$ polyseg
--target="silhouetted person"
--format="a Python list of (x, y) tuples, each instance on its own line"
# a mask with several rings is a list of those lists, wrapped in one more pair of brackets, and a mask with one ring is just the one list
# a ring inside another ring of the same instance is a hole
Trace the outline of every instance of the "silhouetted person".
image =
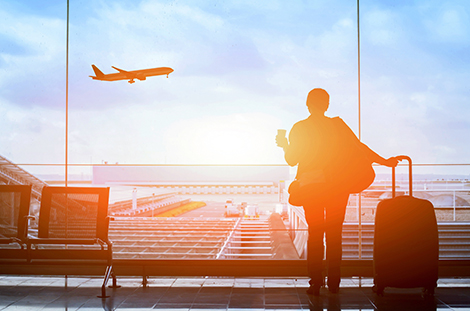
[(307, 99), (307, 106), (310, 113), (309, 117), (294, 124), (289, 134), (289, 139), (278, 135), (276, 139), (277, 145), (284, 149), (286, 162), (291, 166), (298, 165), (296, 180), (301, 180), (302, 174), (317, 183), (319, 191), (315, 191), (309, 199), (302, 203), (308, 225), (309, 234), (307, 247), (308, 251), (307, 256), (310, 281), (310, 288), (306, 291), (310, 294), (318, 295), (320, 288), (323, 284), (322, 267), (324, 245), (323, 240), (324, 232), (326, 235), (326, 257), (328, 265), (328, 275), (327, 284), (330, 292), (335, 293), (339, 290), (340, 278), (340, 267), (342, 256), (342, 226), (350, 192), (344, 188), (337, 186), (328, 188), (323, 186), (333, 177), (341, 175), (348, 168), (348, 151), (341, 148), (345, 139), (361, 150), (370, 161), (392, 167), (397, 165), (398, 161), (394, 158), (385, 159), (360, 142), (350, 128), (339, 118), (329, 118), (324, 115), (329, 105), (329, 95), (325, 90), (317, 88), (309, 92)]

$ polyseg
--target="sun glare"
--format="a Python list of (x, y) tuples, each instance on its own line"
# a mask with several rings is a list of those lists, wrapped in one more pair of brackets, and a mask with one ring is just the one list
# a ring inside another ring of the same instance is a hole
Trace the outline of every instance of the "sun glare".
[(273, 163), (276, 149), (274, 138), (276, 134), (276, 127), (267, 119), (257, 119), (252, 117), (229, 116), (225, 116), (218, 119), (211, 117), (205, 120), (194, 120), (173, 126), (173, 130), (168, 135), (167, 151), (175, 158), (184, 163), (215, 164), (252, 164)]

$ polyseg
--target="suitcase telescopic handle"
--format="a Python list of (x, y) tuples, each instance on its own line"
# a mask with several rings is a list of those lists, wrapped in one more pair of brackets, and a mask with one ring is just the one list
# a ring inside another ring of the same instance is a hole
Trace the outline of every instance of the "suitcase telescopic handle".
[[(409, 164), (409, 195), (412, 196), (412, 161), (410, 157), (405, 155), (401, 155), (395, 157), (398, 161), (407, 160)], [(395, 167), (393, 167), (392, 170), (392, 197), (395, 197), (396, 195), (396, 180)]]

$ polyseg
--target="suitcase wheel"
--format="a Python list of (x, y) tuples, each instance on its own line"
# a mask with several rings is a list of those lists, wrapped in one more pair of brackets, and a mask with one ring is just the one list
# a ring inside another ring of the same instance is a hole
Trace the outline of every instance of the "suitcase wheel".
[(380, 287), (376, 285), (375, 284), (372, 288), (372, 291), (379, 296), (383, 296), (384, 294), (384, 287)]

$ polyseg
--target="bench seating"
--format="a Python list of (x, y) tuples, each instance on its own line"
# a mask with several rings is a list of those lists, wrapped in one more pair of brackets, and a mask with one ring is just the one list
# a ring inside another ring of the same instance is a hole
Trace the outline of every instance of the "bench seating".
[(118, 287), (113, 269), (112, 244), (108, 237), (109, 219), (108, 212), (109, 188), (99, 187), (44, 187), (42, 191), (41, 202), (37, 224), (37, 231), (32, 228), (30, 229), (32, 234), (28, 236), (28, 219), (33, 217), (29, 216), (29, 209), (31, 193), (31, 186), (19, 185), (0, 185), (0, 261), (2, 265), (43, 266), (65, 266), (74, 267), (87, 266), (106, 267), (100, 298), (106, 298), (106, 285), (112, 276), (114, 287)]

